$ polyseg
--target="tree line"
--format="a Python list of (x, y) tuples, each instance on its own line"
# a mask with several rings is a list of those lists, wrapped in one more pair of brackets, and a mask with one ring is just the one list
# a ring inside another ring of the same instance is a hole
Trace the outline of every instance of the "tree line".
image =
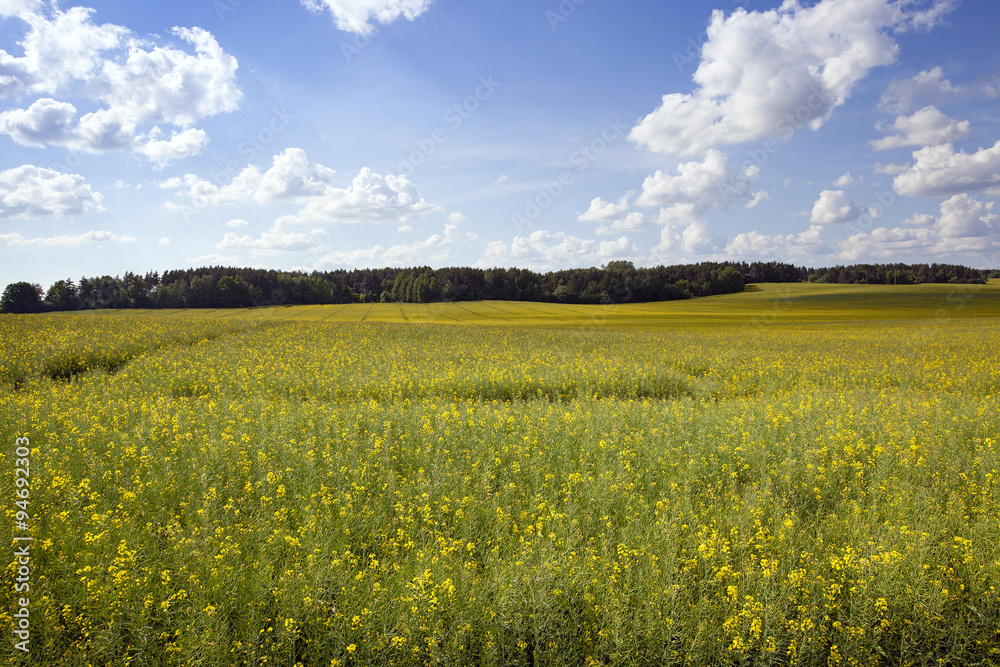
[(46, 291), (36, 284), (20, 281), (7, 286), (0, 301), (0, 312), (21, 313), (112, 308), (117, 309), (243, 308), (271, 305), (314, 305), (381, 302), (422, 303), (448, 301), (500, 300), (593, 304), (607, 304), (663, 301), (741, 292), (746, 284), (766, 282), (805, 282), (895, 284), (944, 283), (982, 283), (989, 278), (1000, 277), (1000, 271), (983, 271), (955, 265), (931, 264), (865, 264), (819, 268), (798, 267), (780, 262), (708, 263), (638, 268), (628, 261), (613, 261), (599, 268), (573, 269), (542, 273), (516, 268), (483, 269), (466, 267), (433, 269), (429, 267), (342, 270), (307, 273), (248, 268), (214, 267), (88, 278), (59, 280)]

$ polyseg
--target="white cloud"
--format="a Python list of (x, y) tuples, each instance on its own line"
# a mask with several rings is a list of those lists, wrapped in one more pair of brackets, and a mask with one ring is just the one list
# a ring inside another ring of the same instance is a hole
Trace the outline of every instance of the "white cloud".
[(300, 0), (305, 7), (319, 13), (325, 8), (330, 12), (338, 29), (363, 35), (369, 35), (377, 29), (376, 24), (386, 25), (402, 17), (412, 21), (425, 12), (433, 0)]
[(238, 64), (234, 57), (224, 52), (210, 32), (197, 28), (173, 28), (172, 32), (194, 48), (195, 55), (167, 47), (142, 48), (146, 43), (133, 39), (128, 44), (128, 57), (124, 65), (110, 60), (103, 63), (102, 73), (106, 78), (107, 92), (100, 96), (126, 122), (168, 123), (186, 128), (200, 119), (235, 110), (243, 97), (234, 80)]
[(234, 229), (239, 229), (246, 228), (249, 224), (246, 220), (237, 218), (238, 219), (233, 219), (225, 223), (226, 227)]
[(91, 231), (76, 235), (59, 235), (51, 237), (43, 237), (27, 238), (18, 233), (0, 234), (0, 246), (18, 247), (23, 246), (46, 247), (76, 247), (89, 244), (95, 244), (99, 246), (108, 243), (131, 243), (137, 240), (133, 237), (121, 235), (107, 231)]
[(272, 203), (280, 200), (322, 196), (332, 185), (335, 171), (317, 163), (309, 163), (304, 149), (290, 148), (274, 157), (272, 166), (261, 178), (255, 196), (256, 201), (263, 203)]
[[(407, 266), (426, 264), (430, 261), (440, 261), (449, 256), (450, 248), (454, 244), (472, 241), (478, 238), (475, 234), (461, 232), (457, 225), (448, 223), (442, 234), (433, 234), (425, 240), (407, 244), (397, 244), (387, 248), (379, 245), (373, 247), (348, 251), (331, 251), (319, 260), (316, 268)], [(428, 257), (426, 251), (437, 250)]]
[(825, 239), (826, 228), (821, 225), (811, 225), (808, 230), (795, 234), (767, 236), (755, 231), (739, 234), (728, 244), (723, 252), (731, 258), (767, 260), (798, 256), (817, 256), (829, 253), (830, 249)]
[(325, 235), (321, 232), (303, 233), (295, 233), (271, 230), (256, 238), (248, 235), (240, 236), (235, 233), (227, 233), (216, 247), (221, 250), (235, 251), (249, 250), (252, 257), (268, 256), (287, 252), (301, 252), (322, 249), (318, 239)]
[(243, 258), (238, 255), (224, 255), (215, 253), (186, 258), (185, 262), (202, 266), (238, 266), (243, 264)]
[(824, 190), (814, 205), (810, 217), (810, 222), (826, 224), (851, 222), (866, 214), (867, 210), (857, 205), (840, 190), (833, 191), (829, 190)]
[(849, 171), (837, 178), (833, 183), (834, 187), (841, 188), (846, 187), (852, 185), (862, 179), (855, 178)]
[(838, 258), (846, 262), (856, 262), (869, 259), (896, 260), (916, 252), (929, 252), (934, 246), (936, 242), (934, 231), (926, 229), (877, 228), (869, 232), (858, 233), (839, 243), (840, 252)]
[(977, 254), (1000, 248), (1000, 217), (993, 213), (994, 202), (981, 202), (962, 192), (940, 203), (940, 216), (919, 214), (905, 221), (903, 227), (874, 229), (867, 233), (858, 233), (840, 243), (840, 260), (852, 261), (908, 258), (912, 260), (957, 255), (956, 260), (978, 265)]
[(692, 79), (698, 86), (692, 94), (664, 94), (662, 105), (633, 128), (628, 138), (656, 153), (694, 155), (712, 147), (749, 141), (770, 135), (786, 138), (803, 125), (817, 130), (850, 95), (855, 84), (873, 68), (894, 63), (898, 47), (888, 32), (930, 27), (955, 4), (949, 0), (938, 1), (925, 12), (909, 11), (910, 3), (881, 0), (824, 0), (803, 8), (797, 0), (786, 0), (780, 8), (762, 12), (748, 12), (740, 7), (728, 16), (716, 9), (707, 30), (708, 38), (701, 51), (701, 61)]
[(634, 203), (644, 207), (651, 206), (690, 205), (693, 212), (699, 214), (714, 208), (725, 208), (735, 200), (750, 200), (753, 182), (760, 173), (760, 168), (753, 164), (747, 165), (742, 171), (731, 167), (725, 155), (716, 149), (709, 149), (702, 161), (695, 161), (679, 164), (676, 175), (660, 170), (645, 179), (641, 193)]
[[(159, 183), (159, 188), (177, 190), (179, 196), (185, 198), (194, 206), (199, 209), (204, 209), (214, 205), (241, 203), (251, 200), (258, 188), (262, 177), (257, 167), (250, 166), (238, 174), (228, 183), (222, 186), (199, 178), (191, 173), (181, 177), (175, 177)], [(168, 208), (175, 208), (177, 205), (168, 205)]]
[(615, 233), (626, 232), (634, 232), (646, 230), (653, 225), (654, 220), (645, 214), (634, 210), (623, 217), (612, 221), (610, 225), (602, 225), (598, 227), (597, 232), (600, 235), (611, 235)]
[(92, 190), (83, 177), (77, 174), (68, 174), (32, 165), (24, 165), (0, 172), (0, 218), (28, 218), (59, 217), (97, 210), (103, 210), (101, 206), (102, 195)]
[(604, 201), (601, 197), (597, 197), (592, 200), (588, 209), (585, 213), (579, 215), (577, 219), (582, 222), (609, 222), (619, 217), (630, 209), (628, 201), (632, 193), (629, 193), (615, 204)]
[(954, 196), (941, 203), (940, 210), (941, 214), (936, 223), (936, 230), (944, 238), (962, 238), (981, 237), (1000, 233), (1000, 218), (992, 212), (995, 202), (982, 202), (971, 197), (966, 192)]
[(919, 103), (931, 102), (935, 104), (944, 104), (963, 99), (969, 95), (969, 90), (961, 86), (953, 86), (949, 80), (945, 79), (941, 67), (936, 67), (929, 71), (923, 71), (909, 79), (894, 82), (883, 92), (879, 107), (888, 113), (897, 114), (904, 114)]
[(152, 162), (161, 167), (174, 160), (198, 154), (206, 147), (209, 141), (207, 133), (202, 129), (189, 128), (179, 133), (174, 131), (169, 139), (162, 140), (155, 138), (159, 136), (159, 127), (154, 127), (149, 136), (139, 135), (137, 144), (134, 148), (135, 152), (144, 155)]
[(508, 181), (509, 177), (506, 175), (502, 175), (492, 184), (495, 185), (499, 185), (504, 183)]
[(881, 173), (891, 175), (897, 175), (906, 172), (909, 168), (907, 165), (887, 164), (876, 163), (873, 170), (877, 173)]
[[(0, 49), (0, 93), (36, 98), (27, 108), (8, 110), (0, 115), (0, 133), (8, 134), (15, 142), (28, 146), (58, 146), (83, 152), (132, 151), (159, 165), (202, 152), (209, 140), (205, 131), (191, 127), (201, 119), (237, 109), (242, 96), (235, 79), (237, 61), (224, 52), (211, 34), (200, 28), (174, 28), (171, 33), (190, 46), (194, 53), (139, 38), (122, 26), (92, 23), (93, 9), (77, 7), (65, 11), (17, 2), (11, 10), (29, 29), (20, 43), (24, 54), (17, 58)], [(78, 118), (77, 104), (97, 109)]]
[(168, 237), (163, 237), (158, 241), (158, 246), (162, 247), (167, 246), (171, 243), (171, 239)]
[(306, 204), (297, 214), (280, 217), (276, 224), (280, 228), (311, 222), (344, 223), (389, 222), (404, 222), (441, 208), (425, 201), (416, 188), (405, 176), (380, 175), (367, 168), (363, 168), (347, 188), (328, 187), (320, 194), (302, 199)]
[[(394, 221), (402, 223), (441, 208), (425, 201), (416, 188), (405, 176), (380, 175), (364, 167), (347, 188), (334, 186), (334, 170), (308, 160), (304, 150), (290, 147), (274, 157), (271, 167), (262, 175), (256, 166), (247, 166), (228, 183), (221, 186), (191, 174), (161, 182), (160, 188), (178, 190), (178, 196), (187, 200), (198, 209), (223, 204), (242, 203), (252, 201), (269, 204), (287, 200), (303, 206), (297, 213), (281, 217), (277, 222), (278, 228), (286, 229), (290, 226), (316, 222), (337, 223), (353, 223)], [(180, 208), (177, 204), (168, 201), (167, 208)]]
[(883, 150), (916, 145), (937, 145), (953, 141), (970, 135), (970, 121), (956, 121), (943, 114), (936, 107), (928, 106), (909, 116), (899, 116), (892, 124), (887, 127), (880, 123), (875, 126), (881, 132), (895, 132), (897, 133), (869, 143), (877, 150)]
[(680, 249), (690, 255), (706, 255), (718, 251), (724, 243), (724, 239), (712, 233), (706, 221), (700, 220), (687, 226), (680, 234)]
[(990, 148), (981, 148), (975, 153), (956, 152), (952, 144), (925, 147), (913, 152), (914, 163), (894, 178), (894, 188), (899, 194), (915, 196), (948, 196), (964, 192), (978, 191), (991, 195), (1000, 195), (1000, 140)]
[(567, 266), (597, 266), (616, 259), (639, 259), (641, 255), (637, 247), (625, 236), (613, 241), (598, 242), (594, 240), (580, 238), (561, 232), (554, 233), (538, 230), (525, 237), (515, 236), (510, 243), (499, 241), (489, 243), (485, 255), (477, 264), (484, 267), (503, 266), (519, 266), (543, 271), (554, 270)]
[(18, 16), (22, 14), (36, 11), (41, 6), (42, 0), (0, 0), (0, 17), (5, 17)]
[(754, 193), (752, 198), (745, 206), (746, 209), (752, 209), (763, 203), (771, 200), (771, 193), (765, 190), (761, 190)]
[(933, 225), (937, 220), (932, 214), (925, 214), (916, 214), (910, 218), (905, 219), (903, 222), (904, 225), (918, 227)]

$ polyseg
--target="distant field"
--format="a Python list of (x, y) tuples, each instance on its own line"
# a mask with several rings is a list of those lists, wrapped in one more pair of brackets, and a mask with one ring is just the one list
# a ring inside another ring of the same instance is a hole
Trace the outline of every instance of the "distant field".
[(670, 302), (601, 306), (495, 301), (459, 303), (412, 304), (360, 304), (317, 306), (296, 306), (230, 310), (139, 311), (160, 317), (168, 316), (324, 322), (369, 322), (544, 326), (655, 327), (681, 325), (731, 323), (755, 323), (765, 318), (770, 322), (802, 323), (812, 321), (934, 318), (942, 315), (957, 318), (1000, 316), (1000, 279), (983, 286), (963, 285), (876, 286), (810, 284), (806, 283), (752, 285), (746, 293)]
[[(655, 304), (587, 306), (502, 302), (285, 307), (224, 311), (109, 311), (0, 317), (0, 494), (13, 536), (30, 536), (30, 655), (20, 653), (9, 635), (0, 652), (11, 664), (56, 665), (1000, 665), (1000, 281), (986, 286), (759, 285), (742, 294)], [(9, 593), (0, 620), (13, 629), (24, 575), (10, 549), (2, 583)], [(28, 518), (18, 516), (15, 468), (30, 466)], [(18, 437), (30, 438), (30, 455), (15, 454)]]

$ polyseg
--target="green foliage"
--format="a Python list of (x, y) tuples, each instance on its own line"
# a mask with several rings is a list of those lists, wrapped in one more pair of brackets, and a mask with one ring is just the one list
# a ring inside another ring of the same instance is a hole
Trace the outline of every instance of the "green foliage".
[(0, 312), (4, 313), (21, 314), (37, 313), (43, 311), (42, 294), (42, 289), (39, 285), (25, 282), (11, 283), (6, 287), (0, 300)]
[(71, 279), (56, 281), (49, 289), (45, 297), (46, 310), (65, 311), (75, 310), (79, 308), (80, 304), (79, 290)]

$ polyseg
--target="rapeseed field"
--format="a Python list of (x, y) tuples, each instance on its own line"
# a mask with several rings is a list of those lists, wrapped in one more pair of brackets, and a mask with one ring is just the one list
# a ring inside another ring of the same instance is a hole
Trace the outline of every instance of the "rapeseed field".
[[(507, 303), (331, 306), (234, 311), (126, 312), (0, 316), (0, 497), (8, 526), (31, 541), (30, 594), (14, 593), (19, 571), (13, 548), (4, 559), (2, 625), (15, 629), (19, 596), (29, 597), (31, 653), (19, 652), (10, 633), (0, 652), (10, 664), (73, 665), (999, 665), (1000, 649), (1000, 285), (978, 287), (763, 286), (758, 292), (684, 302), (615, 307)], [(18, 532), (15, 441), (30, 440), (30, 518)]]

